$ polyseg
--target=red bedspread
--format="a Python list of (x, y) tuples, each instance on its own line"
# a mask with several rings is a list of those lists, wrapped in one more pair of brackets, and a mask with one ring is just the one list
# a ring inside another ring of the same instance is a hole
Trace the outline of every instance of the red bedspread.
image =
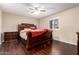
[(44, 33), (48, 31), (44, 30), (33, 30), (32, 32), (31, 30), (32, 36), (33, 37), (38, 36), (43, 34)]
[(32, 33), (32, 37), (38, 36), (43, 34), (44, 33), (48, 31), (52, 31), (53, 30), (45, 29), (41, 29), (29, 30), (26, 29), (26, 32), (28, 32), (28, 31)]

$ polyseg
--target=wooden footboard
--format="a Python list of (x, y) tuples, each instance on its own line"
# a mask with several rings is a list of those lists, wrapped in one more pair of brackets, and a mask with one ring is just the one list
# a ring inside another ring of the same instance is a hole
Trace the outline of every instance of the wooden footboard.
[(27, 35), (27, 41), (26, 48), (29, 50), (34, 47), (45, 43), (49, 41), (52, 41), (52, 32), (46, 32), (39, 36), (33, 37), (32, 38), (32, 33), (30, 32), (27, 33), (28, 37)]

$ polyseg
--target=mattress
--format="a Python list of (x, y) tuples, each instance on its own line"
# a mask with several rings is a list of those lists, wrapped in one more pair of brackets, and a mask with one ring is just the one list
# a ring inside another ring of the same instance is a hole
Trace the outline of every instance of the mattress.
[(20, 37), (23, 39), (27, 40), (27, 35), (25, 31), (21, 30), (20, 33)]

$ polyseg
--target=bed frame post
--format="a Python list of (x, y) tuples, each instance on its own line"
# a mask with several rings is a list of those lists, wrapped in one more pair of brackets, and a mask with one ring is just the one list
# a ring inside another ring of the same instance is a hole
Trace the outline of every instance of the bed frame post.
[(29, 36), (27, 36), (27, 41), (26, 46), (27, 50), (29, 50), (31, 46), (30, 40), (32, 40), (30, 38), (32, 37), (32, 33), (30, 32), (25, 33)]

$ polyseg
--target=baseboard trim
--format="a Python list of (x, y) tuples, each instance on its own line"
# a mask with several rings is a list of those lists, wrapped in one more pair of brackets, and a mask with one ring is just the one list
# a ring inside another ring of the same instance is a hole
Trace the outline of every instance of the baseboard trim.
[(60, 40), (54, 40), (57, 41), (68, 44), (72, 45), (77, 46), (76, 44), (72, 44), (72, 43)]

